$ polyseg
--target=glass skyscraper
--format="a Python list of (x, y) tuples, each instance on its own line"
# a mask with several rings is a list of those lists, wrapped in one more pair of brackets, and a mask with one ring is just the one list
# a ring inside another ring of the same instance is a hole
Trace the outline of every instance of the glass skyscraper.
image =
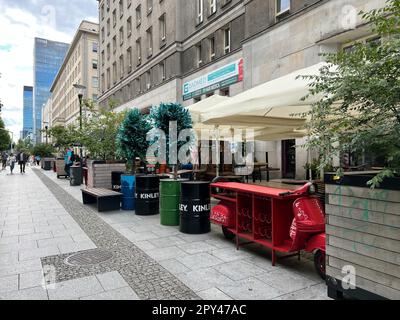
[(34, 49), (34, 75), (33, 98), (33, 115), (34, 119), (33, 124), (33, 129), (36, 142), (41, 142), (41, 131), (40, 133), (42, 118), (42, 108), (45, 104), (50, 96), (50, 88), (69, 48), (69, 44), (47, 40), (48, 39), (35, 38)]
[(22, 137), (20, 138), (24, 139), (33, 132), (33, 87), (29, 86), (24, 86), (23, 89), (23, 124)]

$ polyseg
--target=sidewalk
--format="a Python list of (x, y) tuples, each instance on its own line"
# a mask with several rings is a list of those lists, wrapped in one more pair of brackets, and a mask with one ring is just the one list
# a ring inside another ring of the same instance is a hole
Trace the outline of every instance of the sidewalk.
[[(201, 299), (326, 299), (326, 286), (316, 273), (311, 261), (304, 259), (299, 261), (295, 258), (279, 261), (277, 267), (271, 267), (270, 252), (255, 245), (246, 246), (237, 251), (233, 242), (225, 240), (219, 227), (214, 226), (208, 235), (187, 235), (180, 233), (177, 227), (164, 227), (159, 224), (159, 216), (140, 217), (131, 212), (120, 211), (97, 214), (91, 207), (81, 205), (80, 187), (70, 187), (67, 180), (57, 178), (53, 172), (41, 170), (36, 174), (29, 168), (26, 175), (16, 174), (12, 176), (0, 174), (0, 184), (7, 186), (4, 193), (0, 195), (0, 299), (32, 298), (39, 299)], [(84, 253), (111, 253), (113, 258), (101, 264), (76, 268), (67, 265), (64, 260), (78, 250)], [(56, 270), (55, 285), (42, 289), (42, 264), (45, 269)]]

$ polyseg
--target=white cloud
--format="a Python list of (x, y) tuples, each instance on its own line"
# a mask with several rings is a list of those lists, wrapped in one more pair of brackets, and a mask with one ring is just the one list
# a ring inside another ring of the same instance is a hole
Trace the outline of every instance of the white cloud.
[[(8, 4), (4, 1), (0, 1), (0, 72), (1, 76), (0, 81), (0, 98), (4, 106), (2, 113), (2, 117), (7, 124), (7, 129), (13, 131), (15, 140), (19, 138), (19, 134), (22, 129), (23, 119), (23, 85), (33, 85), (33, 53), (34, 37), (40, 37), (57, 41), (70, 43), (75, 30), (68, 31), (60, 31), (60, 29), (65, 30), (62, 19), (58, 19), (56, 7), (49, 5), (44, 5), (39, 8), (37, 16), (23, 8), (12, 6), (12, 1)], [(97, 18), (89, 15), (89, 19), (96, 22)], [(38, 1), (31, 0), (30, 3), (38, 5)]]

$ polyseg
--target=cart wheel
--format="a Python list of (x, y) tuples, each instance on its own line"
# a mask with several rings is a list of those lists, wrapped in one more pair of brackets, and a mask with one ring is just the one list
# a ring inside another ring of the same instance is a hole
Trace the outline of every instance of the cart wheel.
[(325, 261), (325, 252), (321, 250), (317, 250), (315, 254), (314, 255), (314, 264), (317, 272), (321, 278), (325, 280), (326, 276)]
[(57, 175), (57, 179), (60, 179), (60, 177), (61, 176)]
[(223, 226), (222, 227), (222, 231), (226, 239), (231, 240), (235, 238), (235, 234), (228, 230), (227, 227)]

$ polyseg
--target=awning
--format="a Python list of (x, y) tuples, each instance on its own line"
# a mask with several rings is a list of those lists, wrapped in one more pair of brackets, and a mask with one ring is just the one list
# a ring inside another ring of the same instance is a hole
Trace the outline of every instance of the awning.
[(309, 93), (309, 84), (310, 80), (300, 78), (296, 79), (299, 75), (312, 75), (319, 74), (319, 69), (327, 63), (320, 63), (310, 67), (298, 70), (282, 77), (270, 81), (248, 90), (228, 100), (222, 102), (209, 109), (201, 114), (201, 122), (211, 124), (220, 124), (229, 123), (233, 120), (241, 119), (248, 124), (254, 121), (255, 117), (259, 117), (257, 124), (263, 119), (276, 118), (279, 123), (285, 119), (289, 119), (295, 122), (295, 119), (301, 119), (304, 117), (298, 116), (292, 117), (296, 113), (304, 113), (308, 111), (312, 103), (317, 101), (321, 98), (317, 96), (311, 97), (305, 101), (300, 100)]

